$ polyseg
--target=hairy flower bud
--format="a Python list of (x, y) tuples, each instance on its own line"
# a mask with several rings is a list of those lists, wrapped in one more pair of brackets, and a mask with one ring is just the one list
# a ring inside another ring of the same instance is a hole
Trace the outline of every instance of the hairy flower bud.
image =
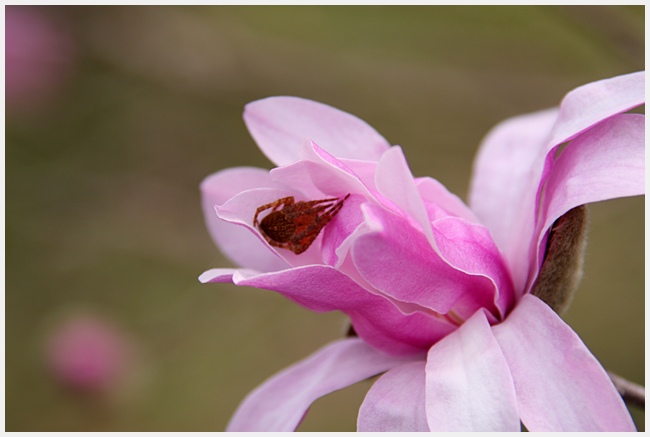
[(547, 243), (546, 253), (540, 273), (530, 293), (538, 297), (551, 307), (556, 313), (561, 314), (567, 310), (572, 300), (583, 273), (583, 263), (585, 254), (588, 219), (588, 211), (586, 206), (582, 205), (572, 209), (555, 221), (550, 231)]

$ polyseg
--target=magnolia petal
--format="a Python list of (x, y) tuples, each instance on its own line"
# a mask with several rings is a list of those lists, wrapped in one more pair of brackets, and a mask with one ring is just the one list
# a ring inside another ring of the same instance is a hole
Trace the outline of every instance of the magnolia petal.
[(283, 370), (270, 378), (248, 395), (240, 405), (229, 423), (226, 431), (275, 431), (279, 432), (295, 430), (303, 418), (312, 402), (320, 397), (353, 384), (402, 364), (410, 359), (392, 357), (375, 350), (358, 338), (334, 341), (305, 359)]
[[(320, 252), (321, 238), (320, 234), (306, 251), (298, 255), (287, 249), (270, 246), (254, 226), (254, 218), (258, 207), (266, 205), (282, 198), (292, 196), (295, 201), (309, 200), (296, 189), (254, 189), (241, 192), (223, 204), (215, 206), (218, 217), (226, 222), (236, 224), (244, 227), (261, 241), (264, 247), (258, 250), (270, 252), (292, 267), (322, 263)], [(259, 220), (269, 212), (264, 212), (257, 219)]]
[(551, 148), (573, 138), (590, 127), (612, 116), (641, 105), (645, 102), (645, 71), (642, 71), (594, 82), (584, 85), (573, 90), (566, 95), (561, 103), (557, 122), (553, 129), (552, 138), (549, 143)]
[[(577, 137), (566, 147), (555, 162), (546, 184), (537, 233), (537, 243), (533, 256), (543, 256), (539, 251), (539, 245), (553, 223), (570, 209), (583, 204), (621, 197), (645, 194), (645, 116), (640, 114), (620, 114), (603, 122)], [(535, 279), (539, 262), (532, 262), (530, 277)]]
[(430, 345), (454, 330), (456, 326), (444, 319), (430, 316), (419, 312), (404, 314), (386, 298), (373, 294), (336, 269), (325, 265), (313, 265), (267, 274), (260, 274), (244, 270), (237, 270), (233, 275), (233, 281), (236, 285), (251, 286), (276, 291), (293, 301), (313, 311), (322, 312), (340, 310), (349, 315), (357, 334), (374, 347), (392, 355), (414, 355), (424, 353)]
[(404, 212), (409, 217), (413, 218), (419, 225), (434, 249), (437, 251), (436, 244), (432, 233), (431, 226), (425, 206), (418, 190), (415, 185), (414, 180), (405, 157), (402, 150), (399, 146), (394, 146), (383, 154), (377, 166), (375, 176), (375, 184), (380, 194), (390, 200)]
[(605, 370), (576, 334), (554, 311), (535, 296), (526, 293), (504, 323), (492, 328), (512, 373), (522, 422), (531, 431), (635, 431), (634, 425), (625, 405)]
[(312, 141), (306, 141), (301, 148), (301, 161), (307, 170), (313, 184), (322, 192), (332, 196), (344, 196), (350, 193), (355, 193), (362, 194), (368, 198), (372, 197), (371, 193), (356, 174), (341, 161), (327, 152)]
[(548, 110), (507, 120), (498, 125), (486, 136), (477, 153), (470, 189), (469, 204), (481, 221), (488, 226), (497, 244), (509, 263), (516, 290), (520, 293), (524, 292), (530, 264), (530, 249), (525, 242), (531, 242), (535, 230), (538, 202), (542, 187), (553, 166), (553, 159), (558, 146), (600, 122), (643, 103), (645, 98), (644, 85), (645, 71), (591, 83), (571, 91), (563, 100), (559, 109)]
[(545, 182), (554, 164), (554, 159), (559, 145), (572, 139), (601, 122), (613, 116), (643, 104), (645, 100), (645, 72), (643, 71), (590, 83), (575, 89), (567, 94), (561, 103), (557, 120), (552, 131), (551, 137), (543, 153), (541, 153), (533, 166), (534, 179), (539, 179), (539, 186), (537, 191), (536, 206), (541, 195), (542, 186)]
[(542, 213), (547, 224), (551, 223), (573, 207), (588, 203), (621, 197), (640, 195), (645, 194), (645, 116), (640, 114), (621, 114), (607, 120), (586, 132), (571, 142), (555, 162), (554, 167), (546, 185)]
[(514, 384), (509, 368), (483, 311), (478, 311), (457, 330), (433, 346), (429, 351), (426, 367), (426, 407), (428, 424), (431, 431), (520, 431), (520, 423)]
[[(375, 181), (368, 187), (354, 170), (344, 162), (328, 153), (312, 141), (306, 141), (301, 150), (301, 157), (303, 164), (308, 171), (314, 185), (321, 191), (333, 196), (341, 196), (351, 193), (360, 194), (373, 203), (377, 203), (407, 219), (414, 227), (422, 227), (415, 219), (397, 206), (394, 202), (375, 190), (371, 190), (370, 186), (375, 186)], [(364, 172), (364, 177), (368, 178), (368, 171), (374, 167), (367, 165), (360, 166), (356, 161), (346, 160), (348, 163), (352, 163), (354, 167)], [(377, 164), (373, 163), (376, 172)], [(406, 171), (410, 173), (407, 166)]]
[(557, 120), (553, 128), (550, 140), (533, 165), (531, 174), (533, 181), (538, 181), (535, 203), (536, 211), (541, 199), (543, 187), (553, 168), (556, 155), (560, 145), (576, 137), (582, 133), (609, 118), (643, 104), (645, 100), (645, 72), (639, 72), (590, 83), (568, 93), (562, 101)]
[[(386, 208), (401, 215), (415, 227), (420, 226), (414, 219), (403, 211), (393, 202), (378, 192), (370, 190), (352, 168), (328, 153), (312, 141), (306, 141), (301, 150), (301, 162), (307, 171), (314, 186), (327, 195), (339, 197), (351, 195), (344, 206), (345, 214), (350, 221), (345, 222), (337, 217), (334, 221), (333, 226), (329, 226), (325, 233), (328, 237), (329, 244), (324, 247), (323, 258), (324, 262), (331, 265), (339, 265), (344, 260), (350, 246), (358, 234), (366, 232), (364, 227), (357, 226), (362, 222), (363, 218), (358, 206), (365, 201), (380, 204)], [(373, 166), (364, 165), (360, 166), (357, 161), (346, 160), (357, 168), (367, 173)], [(336, 233), (336, 238), (330, 238)], [(374, 168), (378, 165), (374, 163)]]
[(424, 201), (443, 208), (449, 214), (463, 218), (473, 223), (479, 223), (480, 221), (468, 206), (457, 196), (451, 193), (438, 181), (429, 177), (424, 177), (415, 179), (415, 183), (421, 197)]
[[(201, 283), (222, 282), (232, 282), (232, 276), (240, 269), (229, 269), (221, 268), (219, 269), (211, 269), (205, 272), (199, 276), (199, 280)], [(257, 272), (251, 269), (248, 273), (253, 274)]]
[(523, 291), (529, 266), (528, 249), (535, 227), (535, 200), (540, 178), (535, 176), (533, 168), (539, 154), (543, 152), (548, 142), (551, 130), (557, 118), (558, 109), (552, 109), (505, 120), (491, 130), (481, 144), (475, 158), (469, 194), (469, 205), (476, 215), (489, 229), (494, 240), (508, 262), (513, 279), (515, 289)]
[(357, 431), (362, 432), (428, 432), (425, 404), (425, 361), (417, 361), (403, 364), (390, 370), (376, 381), (365, 397), (359, 411), (357, 426)]
[(214, 209), (215, 205), (221, 205), (231, 198), (243, 191), (259, 188), (287, 189), (287, 185), (270, 179), (268, 170), (249, 167), (238, 167), (220, 171), (205, 178), (200, 185), (202, 207), (207, 228), (213, 240), (222, 252), (236, 265), (263, 271), (274, 271), (286, 268), (288, 264), (265, 247), (265, 243), (244, 227), (223, 220), (218, 217)]
[[(359, 285), (369, 292), (389, 301), (404, 315), (419, 315), (429, 319), (432, 315), (437, 319), (446, 321), (444, 325), (449, 328), (446, 332), (450, 332), (457, 328), (458, 324), (458, 320), (451, 321), (448, 317), (436, 313), (432, 313), (430, 309), (421, 306), (417, 304), (400, 301), (390, 296), (383, 293), (375, 288), (361, 276), (352, 258), (351, 254), (348, 253), (341, 265), (335, 268), (350, 278)], [(354, 239), (366, 231), (362, 229), (366, 225), (361, 225), (354, 234), (348, 238)], [(399, 325), (395, 329), (400, 330)]]
[(317, 189), (313, 184), (303, 161), (298, 161), (281, 167), (277, 167), (270, 170), (269, 174), (272, 180), (277, 181), (291, 187), (300, 187), (300, 192), (310, 199), (318, 199), (326, 197), (323, 192)]
[[(503, 258), (491, 237), (487, 228), (480, 224), (472, 223), (457, 217), (449, 216), (437, 220), (432, 223), (433, 231), (441, 254), (447, 262), (457, 269), (469, 274), (485, 276), (493, 281), (496, 292), (494, 296), (494, 303), (499, 310), (500, 318), (503, 318), (514, 302), (515, 295), (511, 278), (508, 272), (508, 268)], [(467, 317), (474, 313), (470, 312)]]
[(346, 199), (343, 206), (337, 215), (323, 230), (323, 239), (321, 251), (324, 263), (338, 268), (343, 262), (350, 248), (357, 236), (364, 232), (363, 216), (360, 205), (368, 201), (363, 196), (355, 194)]
[(375, 173), (377, 165), (377, 162), (373, 161), (368, 161), (347, 159), (341, 158), (340, 160), (345, 166), (353, 171), (357, 175), (364, 185), (372, 191), (377, 191), (375, 184)]
[(373, 128), (358, 117), (324, 104), (302, 98), (281, 96), (268, 98), (252, 102), (246, 105), (243, 117), (249, 131), (264, 154), (278, 166), (289, 164), (300, 159), (300, 147), (307, 137), (313, 140), (329, 153), (337, 157), (373, 161), (378, 161), (384, 151), (390, 147), (389, 143)]
[(375, 205), (365, 204), (361, 206), (370, 230), (357, 238), (352, 249), (352, 256), (360, 274), (374, 287), (387, 295), (401, 301), (415, 303), (443, 314), (447, 313), (462, 294), (469, 292), (476, 298), (476, 309), (483, 307), (492, 307), (495, 294), (494, 284), (486, 277), (469, 275), (452, 267), (435, 252), (424, 235), (401, 217)]

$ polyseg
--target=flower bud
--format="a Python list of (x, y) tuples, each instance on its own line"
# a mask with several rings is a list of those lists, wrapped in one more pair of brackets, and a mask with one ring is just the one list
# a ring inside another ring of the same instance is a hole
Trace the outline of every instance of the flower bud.
[(555, 221), (549, 233), (544, 261), (537, 279), (530, 293), (538, 297), (551, 307), (557, 314), (563, 314), (570, 305), (583, 273), (583, 263), (585, 254), (588, 219), (588, 211), (585, 204), (572, 209)]

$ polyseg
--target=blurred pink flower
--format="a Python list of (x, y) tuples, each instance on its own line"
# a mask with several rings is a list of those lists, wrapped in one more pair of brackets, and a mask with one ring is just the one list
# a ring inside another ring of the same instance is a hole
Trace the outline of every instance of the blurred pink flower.
[(48, 338), (46, 350), (48, 364), (51, 370), (60, 382), (71, 388), (86, 391), (101, 392), (109, 390), (122, 380), (129, 367), (131, 359), (131, 346), (126, 334), (111, 322), (93, 315), (79, 315), (67, 319), (53, 330)]
[[(520, 431), (520, 420), (530, 431), (571, 430), (635, 430), (630, 415), (604, 369), (571, 328), (548, 305), (529, 293), (543, 262), (550, 225), (574, 207), (611, 198), (644, 194), (644, 115), (622, 113), (644, 103), (644, 71), (588, 84), (569, 93), (558, 108), (513, 118), (498, 125), (485, 137), (474, 164), (468, 207), (432, 178), (413, 178), (401, 148), (390, 144), (370, 126), (356, 117), (320, 103), (292, 97), (273, 97), (247, 104), (243, 120), (264, 154), (278, 166), (270, 171), (246, 167), (223, 170), (206, 178), (201, 185), (203, 208), (208, 228), (216, 244), (241, 269), (212, 269), (200, 275), (200, 282), (227, 282), (273, 290), (314, 311), (340, 310), (349, 315), (358, 337), (336, 341), (267, 380), (244, 400), (227, 426), (230, 431), (294, 431), (314, 399), (385, 371), (367, 394), (358, 415), (358, 431)], [(252, 223), (257, 208), (291, 195), (298, 201), (341, 197), (351, 194), (341, 209), (304, 254), (270, 246)], [(559, 145), (571, 141), (557, 158)]]
[(64, 27), (39, 8), (20, 6), (5, 6), (5, 101), (8, 112), (15, 111), (21, 112), (38, 110), (47, 104), (69, 77), (74, 57), (74, 45), (70, 34)]

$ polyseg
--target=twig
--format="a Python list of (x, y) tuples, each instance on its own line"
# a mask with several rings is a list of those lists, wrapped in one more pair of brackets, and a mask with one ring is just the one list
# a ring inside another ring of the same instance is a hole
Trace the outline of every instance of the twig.
[(642, 386), (627, 380), (624, 378), (608, 370), (607, 372), (622, 398), (625, 402), (636, 406), (642, 409), (645, 409), (645, 388)]

